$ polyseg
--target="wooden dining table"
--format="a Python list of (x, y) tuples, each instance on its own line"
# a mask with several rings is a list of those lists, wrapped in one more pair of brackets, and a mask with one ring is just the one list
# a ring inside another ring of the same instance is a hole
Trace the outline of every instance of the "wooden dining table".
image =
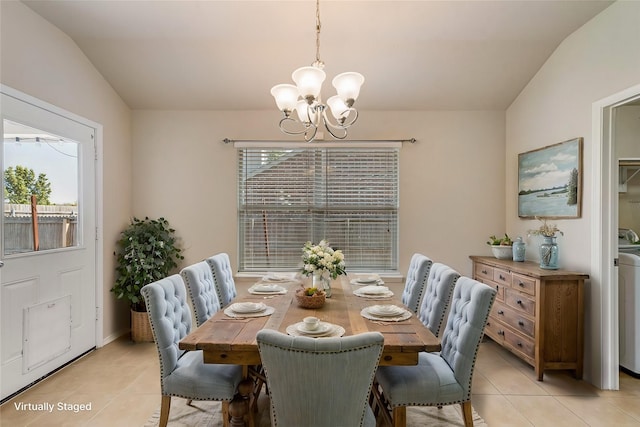
[(257, 332), (264, 328), (277, 330), (286, 334), (287, 327), (302, 321), (306, 316), (315, 316), (321, 320), (344, 328), (344, 336), (353, 335), (378, 330), (384, 337), (384, 346), (379, 365), (417, 365), (419, 353), (425, 351), (429, 352), (440, 351), (440, 342), (429, 329), (425, 327), (415, 314), (403, 321), (382, 321), (366, 319), (361, 312), (365, 307), (382, 304), (391, 304), (404, 307), (401, 301), (402, 283), (385, 284), (395, 295), (382, 299), (372, 299), (356, 296), (353, 291), (361, 286), (350, 283), (360, 275), (349, 274), (338, 278), (332, 282), (331, 296), (320, 309), (308, 309), (299, 307), (294, 292), (306, 283), (305, 278), (300, 283), (293, 280), (281, 285), (288, 291), (284, 294), (272, 295), (258, 295), (250, 293), (245, 289), (241, 289), (233, 302), (262, 302), (273, 309), (273, 313), (267, 316), (255, 317), (230, 317), (222, 309), (179, 342), (179, 348), (183, 350), (202, 350), (204, 363), (243, 365), (246, 378), (249, 367), (262, 365), (256, 339)]

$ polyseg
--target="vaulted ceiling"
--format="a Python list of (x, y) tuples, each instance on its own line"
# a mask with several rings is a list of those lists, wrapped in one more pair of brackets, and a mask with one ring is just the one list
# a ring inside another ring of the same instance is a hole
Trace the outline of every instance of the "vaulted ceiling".
[[(320, 56), (326, 65), (327, 79), (324, 84), (323, 97), (328, 98), (334, 91), (330, 83), (333, 76), (344, 71), (359, 71), (366, 79), (356, 106), (361, 110), (506, 109), (564, 39), (613, 2), (607, 1), (502, 0), (498, 1), (366, 1), (321, 0), (320, 13), (322, 26)], [(290, 76), (293, 69), (313, 63), (316, 53), (314, 0), (280, 1), (97, 1), (78, 0), (58, 1), (23, 1), (26, 5), (66, 33), (78, 46), (128, 105), (134, 109), (262, 110), (276, 108), (269, 91), (277, 83), (292, 83)]]

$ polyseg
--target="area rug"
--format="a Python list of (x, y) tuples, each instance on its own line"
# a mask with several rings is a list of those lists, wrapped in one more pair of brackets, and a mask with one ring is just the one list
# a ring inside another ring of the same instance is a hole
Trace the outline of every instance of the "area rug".
[[(220, 402), (194, 401), (188, 406), (185, 399), (172, 398), (168, 427), (222, 426)], [(407, 427), (464, 427), (460, 409), (460, 405), (449, 405), (440, 409), (433, 407), (407, 407)], [(268, 397), (262, 395), (258, 403), (258, 413), (256, 419), (256, 427), (270, 427), (270, 422)], [(159, 420), (159, 408), (147, 422), (144, 427), (157, 427)], [(483, 420), (473, 409), (474, 427), (488, 427)], [(383, 427), (384, 423), (379, 421), (378, 426)]]

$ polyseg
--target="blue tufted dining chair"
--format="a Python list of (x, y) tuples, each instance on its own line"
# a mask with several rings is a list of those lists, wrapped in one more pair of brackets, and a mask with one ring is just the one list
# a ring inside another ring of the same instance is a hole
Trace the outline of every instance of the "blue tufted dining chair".
[(445, 319), (453, 293), (456, 282), (460, 276), (455, 270), (441, 263), (433, 263), (430, 269), (424, 294), (418, 314), (418, 317), (425, 326), (438, 338), (445, 322)]
[(210, 265), (212, 271), (215, 288), (217, 292), (221, 307), (224, 308), (238, 295), (233, 277), (233, 270), (232, 270), (229, 257), (227, 253), (220, 253), (204, 260)]
[(489, 286), (467, 277), (460, 277), (457, 281), (446, 326), (442, 336), (442, 349), (440, 353), (420, 353), (417, 366), (380, 366), (376, 376), (378, 386), (372, 390), (377, 404), (383, 409), (382, 414), (395, 427), (400, 427), (406, 425), (406, 406), (441, 406), (455, 404), (461, 404), (465, 427), (472, 427), (471, 386), (477, 352), (491, 307), (495, 298), (496, 290)]
[(180, 274), (186, 285), (195, 313), (196, 324), (199, 326), (222, 308), (215, 288), (212, 270), (207, 262), (202, 261), (186, 267), (181, 270)]
[(376, 420), (369, 404), (369, 397), (376, 368), (382, 353), (384, 338), (380, 332), (368, 332), (352, 336), (323, 338), (293, 337), (274, 330), (264, 329), (257, 332), (257, 341), (270, 392), (271, 416), (271, 425), (281, 427), (299, 427), (376, 426)]
[(432, 263), (432, 260), (424, 255), (416, 253), (412, 256), (405, 281), (405, 286), (402, 295), (402, 303), (414, 313), (418, 313), (424, 290)]
[(178, 344), (191, 330), (192, 322), (191, 311), (186, 301), (186, 289), (180, 275), (176, 274), (144, 286), (141, 291), (146, 303), (149, 318), (160, 361), (161, 387), (161, 406), (159, 427), (166, 427), (168, 420), (172, 395), (190, 400), (205, 400), (222, 401), (222, 411), (224, 426), (229, 426), (229, 404), (236, 393), (237, 388), (242, 379), (242, 367), (237, 365), (204, 364), (202, 351), (186, 351), (178, 349)]

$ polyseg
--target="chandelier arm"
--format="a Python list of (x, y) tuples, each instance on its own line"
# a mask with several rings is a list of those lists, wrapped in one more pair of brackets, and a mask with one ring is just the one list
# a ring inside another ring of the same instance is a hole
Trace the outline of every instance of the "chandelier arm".
[(325, 123), (325, 127), (327, 124), (334, 129), (347, 129), (357, 121), (358, 117), (358, 111), (354, 108), (349, 108), (343, 112), (343, 114), (346, 112), (353, 113), (347, 115), (347, 117), (352, 115), (353, 119), (347, 122), (342, 122), (332, 123), (326, 114), (326, 111), (323, 115), (323, 119)]
[[(358, 117), (358, 113), (357, 109), (353, 108), (350, 108), (347, 110), (344, 111), (350, 111), (348, 112), (353, 113), (353, 119), (345, 123), (342, 123), (340, 126), (346, 129), (347, 128), (354, 124), (357, 121)], [(349, 116), (351, 115), (350, 113)]]
[[(325, 128), (333, 138), (341, 140), (346, 138), (347, 134), (347, 130), (343, 126), (332, 124), (325, 112), (322, 116), (322, 120)], [(338, 135), (334, 130), (338, 130), (342, 131), (342, 135)]]
[(280, 130), (284, 133), (290, 135), (297, 135), (306, 134), (308, 128), (306, 125), (305, 128), (300, 131), (291, 131), (287, 129), (286, 130), (285, 123), (289, 121), (294, 123), (297, 124), (301, 124), (304, 126), (302, 123), (290, 117), (284, 117), (279, 123)]
[[(315, 139), (317, 132), (317, 126), (313, 125), (306, 127), (304, 134), (304, 138), (306, 142), (311, 142)], [(309, 133), (310, 129), (313, 132)]]

